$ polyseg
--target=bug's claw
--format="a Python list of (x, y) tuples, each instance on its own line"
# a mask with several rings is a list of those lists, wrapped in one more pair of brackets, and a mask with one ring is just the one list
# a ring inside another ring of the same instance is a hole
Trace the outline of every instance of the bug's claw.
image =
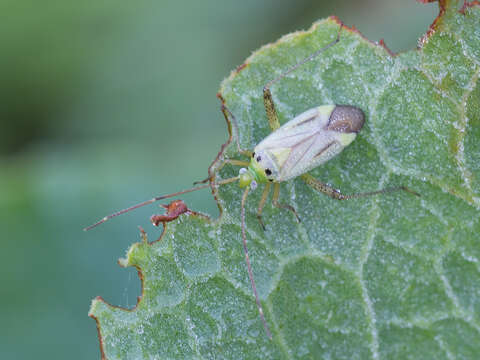
[(405, 191), (411, 193), (413, 195), (418, 196), (416, 197), (421, 197), (421, 195), (417, 192), (413, 190), (412, 190), (405, 186), (401, 186), (400, 188)]
[(257, 219), (258, 219), (261, 226), (264, 232), (266, 231), (266, 228), (261, 216), (262, 215), (257, 215)]
[(301, 220), (299, 216), (294, 207), (290, 206), (291, 205), (284, 204), (284, 208), (285, 208), (291, 211), (295, 216), (298, 223), (301, 223)]
[(293, 207), (289, 210), (291, 210), (295, 216), (298, 223), (301, 223), (302, 222), (299, 216), (294, 208)]

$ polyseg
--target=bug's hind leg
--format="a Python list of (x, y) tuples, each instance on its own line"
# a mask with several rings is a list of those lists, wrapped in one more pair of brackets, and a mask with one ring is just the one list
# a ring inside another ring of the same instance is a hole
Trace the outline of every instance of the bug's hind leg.
[(390, 193), (398, 191), (405, 191), (414, 195), (420, 197), (420, 194), (404, 186), (392, 187), (386, 188), (376, 191), (360, 193), (351, 194), (347, 195), (343, 194), (339, 191), (328, 185), (319, 181), (309, 174), (305, 174), (300, 177), (306, 182), (306, 184), (314, 189), (325, 194), (334, 199), (339, 200), (346, 200), (356, 198), (365, 197), (382, 194)]
[(279, 183), (275, 183), (274, 187), (274, 191), (272, 200), (273, 206), (278, 207), (276, 208), (286, 209), (292, 212), (295, 216), (298, 222), (302, 222), (294, 207), (291, 206), (291, 205), (279, 203), (278, 201), (280, 189), (280, 185)]
[[(233, 124), (235, 128), (235, 130), (233, 133), (234, 139), (237, 145), (237, 150), (239, 153), (248, 157), (251, 157), (252, 153), (251, 151), (242, 149), (240, 148), (240, 144), (238, 136), (239, 132), (238, 124), (236, 119), (232, 112), (230, 111), (226, 105), (222, 102), (221, 109), (227, 123), (228, 124)], [(230, 121), (230, 117), (231, 119), (233, 121)], [(231, 130), (230, 133), (232, 133)]]
[(332, 41), (326, 45), (298, 63), (294, 65), (274, 79), (270, 81), (264, 86), (263, 91), (264, 106), (271, 130), (273, 131), (277, 130), (280, 126), (278, 115), (276, 111), (270, 88), (273, 84), (284, 78), (285, 76), (294, 71), (326, 50), (334, 45), (339, 42), (340, 38), (340, 33), (343, 27), (342, 23), (337, 35), (336, 39)]
[(269, 88), (272, 83), (273, 82), (269, 82), (263, 89), (263, 93), (264, 105), (270, 128), (273, 131), (277, 130), (280, 126), (278, 116), (276, 111), (275, 106), (270, 89), (271, 88)]

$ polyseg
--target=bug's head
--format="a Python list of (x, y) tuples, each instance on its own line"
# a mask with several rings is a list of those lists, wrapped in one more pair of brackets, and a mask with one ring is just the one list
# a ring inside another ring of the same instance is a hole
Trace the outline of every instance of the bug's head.
[(250, 186), (252, 190), (256, 189), (257, 185), (257, 183), (255, 179), (255, 174), (249, 169), (245, 168), (241, 168), (239, 171), (239, 186), (242, 188), (246, 188), (244, 187)]
[[(260, 150), (256, 149), (252, 154), (252, 156), (248, 170), (254, 175), (255, 180), (259, 183), (273, 182), (278, 174), (277, 167), (273, 159), (275, 155), (273, 151)], [(276, 157), (276, 161), (280, 161), (278, 157)]]

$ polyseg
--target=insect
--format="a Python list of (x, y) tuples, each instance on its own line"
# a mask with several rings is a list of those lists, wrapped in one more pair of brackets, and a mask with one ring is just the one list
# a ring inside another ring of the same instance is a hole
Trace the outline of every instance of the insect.
[(175, 200), (166, 205), (162, 204), (161, 206), (167, 210), (166, 214), (160, 215), (152, 215), (150, 219), (153, 225), (158, 227), (161, 224), (165, 225), (166, 222), (172, 221), (178, 218), (182, 214), (189, 212), (189, 210), (186, 205), (182, 200)]
[(152, 215), (150, 219), (153, 225), (157, 227), (161, 224), (163, 225), (163, 231), (159, 238), (155, 241), (160, 241), (162, 237), (166, 227), (166, 223), (177, 219), (180, 215), (185, 214), (191, 214), (199, 216), (203, 216), (202, 215), (191, 210), (187, 206), (182, 200), (172, 200), (168, 205), (162, 204), (160, 206), (166, 209), (166, 213), (161, 215)]
[[(268, 338), (272, 338), (257, 291), (248, 252), (245, 225), (245, 205), (249, 191), (257, 188), (258, 184), (266, 184), (258, 206), (257, 217), (264, 231), (265, 225), (262, 219), (262, 211), (273, 184), (272, 206), (290, 211), (300, 221), (298, 214), (291, 205), (279, 203), (280, 183), (298, 177), (314, 189), (336, 200), (344, 200), (381, 194), (402, 190), (417, 196), (421, 195), (403, 186), (386, 188), (376, 191), (346, 195), (329, 185), (319, 181), (306, 173), (337, 155), (354, 140), (364, 124), (365, 118), (362, 110), (354, 106), (333, 104), (317, 106), (307, 110), (281, 126), (278, 118), (270, 87), (292, 72), (339, 42), (342, 24), (335, 40), (329, 43), (266, 84), (263, 89), (263, 98), (268, 122), (272, 132), (251, 151), (241, 150), (237, 137), (236, 141), (239, 153), (249, 157), (249, 161), (229, 159), (223, 161), (220, 168), (227, 164), (242, 167), (236, 177), (214, 181), (215, 174), (209, 174), (208, 178), (199, 183), (205, 183), (180, 192), (159, 196), (107, 216), (84, 230), (88, 230), (114, 217), (162, 199), (174, 197), (209, 187), (208, 181), (217, 186), (238, 181), (239, 187), (244, 189), (241, 201), (241, 232), (248, 274), (261, 320)], [(238, 128), (235, 117), (222, 100), (222, 111), (228, 123), (232, 119), (238, 138)], [(173, 214), (174, 219), (183, 212), (167, 207), (167, 216)], [(157, 225), (164, 218), (151, 218)]]

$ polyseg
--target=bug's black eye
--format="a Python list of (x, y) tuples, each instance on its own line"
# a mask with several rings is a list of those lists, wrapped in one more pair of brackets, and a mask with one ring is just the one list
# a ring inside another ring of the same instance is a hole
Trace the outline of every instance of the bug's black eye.
[(272, 173), (270, 169), (266, 169), (265, 172), (267, 176), (271, 175)]
[(273, 182), (273, 179), (269, 179), (270, 182)]
[(255, 156), (255, 152), (252, 153), (252, 158), (256, 157)]
[(260, 162), (261, 161), (261, 157), (259, 156), (256, 158), (257, 162)]

